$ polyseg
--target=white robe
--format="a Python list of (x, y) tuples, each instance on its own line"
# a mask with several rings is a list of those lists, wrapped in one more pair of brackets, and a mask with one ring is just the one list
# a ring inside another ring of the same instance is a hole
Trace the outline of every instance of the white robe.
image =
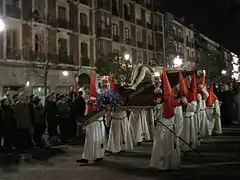
[(186, 142), (181, 142), (181, 150), (186, 151), (190, 150), (192, 149), (188, 146), (191, 145), (193, 149), (194, 148), (195, 148), (197, 144), (198, 136), (197, 138), (196, 125), (195, 114), (196, 110), (197, 102), (193, 101), (193, 102), (187, 104), (186, 111), (184, 115), (183, 127), (182, 138)]
[(219, 102), (220, 101), (216, 100), (213, 105), (212, 107), (208, 107), (206, 110), (207, 118), (207, 122), (209, 135), (212, 135), (213, 131), (214, 132), (217, 134), (222, 134), (222, 128), (220, 116), (220, 107)]
[(206, 111), (206, 100), (208, 96), (208, 93), (204, 87), (202, 90), (203, 94), (204, 92), (204, 96), (203, 98), (201, 94), (198, 94), (197, 96), (199, 101), (198, 104), (198, 116), (200, 135), (201, 138), (208, 137), (209, 135), (207, 122)]
[(175, 109), (175, 124), (176, 122), (175, 128), (176, 134), (177, 136), (181, 136), (183, 129), (183, 118), (184, 120), (183, 115), (182, 106), (177, 106)]
[[(179, 141), (177, 137), (168, 129), (170, 129), (175, 132), (174, 128), (175, 124), (175, 117), (174, 117), (170, 119), (166, 119), (162, 118), (162, 105), (157, 105), (155, 108), (155, 112), (156, 116), (155, 117), (157, 121), (156, 127), (155, 128), (155, 132), (153, 146), (150, 163), (150, 167), (155, 168), (161, 170), (165, 170), (176, 169), (180, 168), (181, 164), (181, 155), (179, 145)], [(164, 127), (167, 126), (168, 128)]]
[(130, 128), (128, 119), (126, 111), (122, 111), (120, 112), (114, 112), (111, 114), (110, 125), (110, 129), (108, 141), (106, 150), (113, 153), (118, 153), (122, 151), (131, 151), (133, 148), (132, 140), (130, 132)]
[(154, 122), (154, 112), (153, 111), (155, 110), (151, 109), (148, 109), (147, 112), (147, 120), (150, 137), (150, 140), (153, 140), (154, 138), (154, 133), (155, 129)]
[(144, 140), (147, 141), (151, 140), (149, 130), (147, 121), (146, 116), (146, 111), (144, 110), (133, 110), (130, 114), (129, 120), (131, 132), (133, 140), (133, 144), (135, 144), (143, 142)]
[(105, 127), (103, 122), (103, 118), (102, 117), (97, 120), (86, 126), (86, 134), (85, 138), (84, 151), (82, 155), (82, 159), (85, 159), (91, 162), (99, 158), (103, 158), (104, 156), (106, 144), (106, 134)]

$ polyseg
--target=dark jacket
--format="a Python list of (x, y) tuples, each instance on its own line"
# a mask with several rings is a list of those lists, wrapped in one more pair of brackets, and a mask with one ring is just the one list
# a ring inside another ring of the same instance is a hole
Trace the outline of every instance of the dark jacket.
[(85, 113), (86, 108), (86, 104), (84, 98), (80, 96), (77, 96), (72, 105), (72, 109), (71, 109), (73, 117), (77, 118), (79, 117), (83, 117)]

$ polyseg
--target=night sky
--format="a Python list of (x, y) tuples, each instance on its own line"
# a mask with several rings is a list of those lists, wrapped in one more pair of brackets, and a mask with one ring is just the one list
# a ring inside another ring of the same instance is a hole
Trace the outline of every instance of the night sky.
[(196, 0), (162, 0), (162, 6), (163, 10), (171, 12), (176, 16), (180, 18), (182, 16), (187, 24), (194, 24), (196, 28), (211, 39), (221, 44), (230, 50), (236, 53), (240, 53), (240, 0)]

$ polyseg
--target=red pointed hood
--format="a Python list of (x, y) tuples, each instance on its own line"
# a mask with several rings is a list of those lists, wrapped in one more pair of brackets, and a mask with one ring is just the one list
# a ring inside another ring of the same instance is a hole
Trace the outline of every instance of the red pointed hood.
[(184, 80), (182, 72), (179, 72), (179, 92), (181, 96), (187, 96), (188, 92), (188, 90), (185, 80)]
[(90, 96), (93, 97), (97, 97), (97, 93), (96, 86), (95, 78), (93, 73), (91, 73), (90, 76)]
[(196, 80), (196, 76), (195, 72), (193, 72), (190, 84), (190, 90), (187, 97), (188, 102), (191, 103), (193, 101), (197, 101), (197, 87)]
[(111, 91), (112, 90), (116, 89), (116, 85), (114, 81), (114, 76), (112, 72), (110, 72), (109, 76), (110, 86)]
[(204, 88), (205, 84), (205, 73), (202, 73), (201, 77), (199, 81), (199, 87), (201, 84)]
[(173, 92), (168, 79), (167, 74), (164, 68), (163, 70), (163, 75), (162, 73), (163, 83), (163, 90), (164, 94), (163, 96), (164, 100), (163, 109), (163, 115), (162, 113), (163, 118), (168, 119), (172, 118), (174, 115), (175, 104), (175, 100)]
[(209, 89), (208, 90), (209, 96), (206, 101), (206, 105), (208, 106), (212, 106), (217, 99), (218, 99), (216, 95), (214, 93), (213, 84), (211, 84)]

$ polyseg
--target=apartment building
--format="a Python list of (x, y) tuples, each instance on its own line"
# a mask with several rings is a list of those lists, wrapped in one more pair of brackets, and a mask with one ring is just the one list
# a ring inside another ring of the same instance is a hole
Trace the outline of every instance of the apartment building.
[(183, 67), (186, 67), (190, 69), (194, 67), (195, 65), (196, 53), (194, 45), (194, 32), (192, 28), (188, 27), (184, 24), (184, 20), (176, 20), (176, 18), (170, 13), (165, 13), (165, 49), (166, 47), (165, 54), (166, 56), (165, 61), (165, 65), (168, 67), (172, 67), (174, 66), (173, 62), (174, 60), (177, 56), (183, 60)]
[(54, 91), (68, 92), (71, 85), (76, 84), (81, 68), (82, 72), (89, 72), (95, 61), (93, 50), (94, 44), (91, 17), (92, 10), (88, 1), (82, 0), (77, 1), (59, 0), (0, 0), (0, 13), (6, 27), (0, 34), (1, 39), (0, 44), (0, 54), (1, 58), (0, 75), (0, 89), (1, 95), (7, 91), (18, 91), (22, 89), (26, 89), (26, 82), (30, 92), (43, 92), (43, 77), (46, 61), (49, 65), (48, 76), (49, 90)]
[(158, 65), (158, 66), (163, 65), (164, 53), (163, 19), (163, 15), (159, 12), (155, 11), (154, 4), (154, 0), (142, 0), (138, 1), (124, 0), (96, 0), (95, 24), (96, 24), (97, 55), (107, 55), (108, 53), (115, 52), (119, 53), (120, 55), (129, 54), (133, 64), (140, 62), (145, 64)]

